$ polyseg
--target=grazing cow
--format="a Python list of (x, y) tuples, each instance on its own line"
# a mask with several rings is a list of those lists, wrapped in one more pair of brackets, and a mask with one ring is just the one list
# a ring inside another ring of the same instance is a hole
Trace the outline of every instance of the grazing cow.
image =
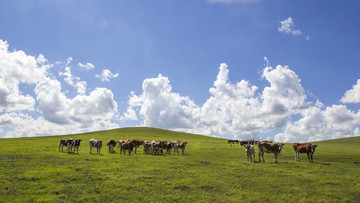
[(308, 159), (311, 164), (313, 161), (313, 155), (317, 146), (318, 145), (316, 145), (309, 143), (299, 144), (301, 143), (295, 143), (294, 142), (293, 147), (295, 154), (295, 161), (300, 161), (299, 153), (307, 153)]
[(100, 154), (100, 150), (102, 146), (102, 140), (90, 139), (90, 154), (92, 154), (92, 148), (95, 147), (97, 148), (97, 154), (101, 155)]
[(129, 154), (130, 157), (131, 153), (132, 149), (133, 151), (134, 144), (133, 146), (133, 141), (127, 140), (126, 141), (122, 141), (120, 142), (119, 140), (120, 148), (120, 154), (121, 156), (122, 152), (123, 152), (125, 156), (126, 150), (127, 150)]
[(233, 140), (228, 140), (228, 144), (232, 143), (233, 145), (235, 141)]
[(247, 159), (248, 163), (250, 158), (250, 162), (252, 162), (252, 156), (254, 159), (254, 163), (255, 161), (255, 149), (253, 145), (245, 145), (245, 150), (247, 157)]
[(73, 140), (74, 139), (69, 139), (67, 143), (68, 151), (68, 153), (72, 153), (72, 148), (74, 148), (74, 155), (76, 150), (78, 155), (78, 151), (80, 144), (81, 140), (82, 141), (81, 139), (77, 139)]
[(112, 139), (109, 139), (107, 143), (107, 145), (109, 148), (109, 153), (114, 153), (115, 151), (114, 152), (114, 148), (116, 145), (116, 141)]
[(247, 140), (245, 141), (240, 141), (240, 144), (241, 146), (246, 145), (244, 146), (249, 145), (254, 145), (254, 140)]
[(278, 163), (277, 156), (281, 151), (282, 147), (284, 144), (280, 143), (277, 144), (265, 142), (260, 142), (258, 143), (259, 157), (259, 162), (261, 161), (260, 158), (261, 155), (262, 157), (263, 162), (265, 162), (264, 159), (264, 153), (274, 153), (275, 159), (275, 163)]
[(73, 140), (70, 138), (68, 139), (60, 139), (60, 142), (59, 147), (57, 151), (60, 151), (60, 147), (63, 153), (63, 147), (66, 146), (67, 146), (68, 140)]

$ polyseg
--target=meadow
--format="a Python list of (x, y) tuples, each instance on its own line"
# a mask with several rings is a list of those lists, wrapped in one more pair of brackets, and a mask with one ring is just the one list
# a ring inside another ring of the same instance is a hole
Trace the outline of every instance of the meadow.
[[(279, 163), (274, 163), (274, 154), (265, 154), (265, 163), (258, 163), (258, 155), (254, 164), (246, 161), (245, 148), (236, 143), (234, 148), (224, 139), (151, 128), (138, 128), (124, 128), (83, 134), (28, 138), (0, 139), (0, 202), (259, 202), (360, 202), (360, 137), (347, 138), (317, 142), (318, 146), (314, 155), (314, 163), (309, 163), (306, 154), (300, 154), (301, 162), (295, 162), (291, 143), (286, 143), (278, 158)], [(93, 155), (89, 154), (89, 142), (90, 138), (101, 139), (105, 142), (109, 139), (174, 140), (188, 141), (184, 155), (162, 155), (158, 156), (142, 154), (142, 145), (137, 154), (125, 155), (119, 155), (119, 149), (114, 153), (109, 153), (105, 143), (101, 151), (101, 155), (96, 155), (96, 149), (93, 149)], [(82, 139), (78, 154), (68, 154), (66, 146), (63, 153), (57, 151), (60, 138)]]

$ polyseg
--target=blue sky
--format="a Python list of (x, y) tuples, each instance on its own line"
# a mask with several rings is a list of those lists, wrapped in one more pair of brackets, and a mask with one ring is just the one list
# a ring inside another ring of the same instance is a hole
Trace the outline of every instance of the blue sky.
[(359, 1), (289, 1), (241, 0), (147, 1), (133, 0), (129, 1), (8, 1), (0, 2), (0, 82), (2, 86), (0, 92), (0, 137), (14, 137), (64, 134), (131, 126), (149, 126), (222, 137), (273, 139), (279, 141), (309, 141), (352, 136), (359, 136), (360, 116), (360, 69), (358, 59), (360, 51)]

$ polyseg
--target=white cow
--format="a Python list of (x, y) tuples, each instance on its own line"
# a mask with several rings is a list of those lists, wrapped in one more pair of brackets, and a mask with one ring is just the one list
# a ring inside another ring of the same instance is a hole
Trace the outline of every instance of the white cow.
[(245, 150), (247, 157), (247, 159), (248, 163), (250, 158), (250, 162), (252, 162), (252, 156), (254, 159), (254, 163), (255, 161), (255, 149), (253, 145), (245, 145)]
[(92, 148), (95, 147), (97, 148), (97, 154), (101, 155), (100, 154), (100, 150), (102, 146), (102, 140), (90, 139), (89, 143), (90, 145), (90, 154), (92, 154)]

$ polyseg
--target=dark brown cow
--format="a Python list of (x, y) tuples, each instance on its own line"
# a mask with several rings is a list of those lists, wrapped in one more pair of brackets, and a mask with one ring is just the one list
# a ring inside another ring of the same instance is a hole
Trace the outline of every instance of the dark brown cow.
[(129, 156), (130, 156), (134, 146), (133, 143), (133, 141), (127, 140), (123, 141), (120, 142), (119, 140), (120, 148), (120, 155), (121, 155), (123, 151), (124, 154), (125, 156), (126, 150), (127, 150), (129, 154)]
[(281, 152), (282, 146), (285, 144), (279, 143), (278, 144), (272, 143), (264, 142), (260, 142), (258, 143), (259, 157), (259, 162), (261, 161), (260, 158), (261, 155), (262, 157), (263, 162), (265, 162), (264, 159), (264, 153), (274, 153), (275, 161), (276, 164), (278, 162), (277, 157), (277, 155)]
[(254, 140), (247, 140), (245, 141), (240, 141), (240, 144), (241, 146), (246, 145), (254, 145)]
[(308, 159), (311, 164), (313, 161), (313, 155), (317, 146), (318, 145), (316, 145), (309, 143), (299, 144), (301, 143), (295, 143), (294, 142), (293, 147), (295, 154), (295, 161), (300, 161), (299, 154), (300, 153), (307, 153)]
[(109, 139), (107, 143), (107, 145), (109, 148), (109, 153), (114, 153), (115, 151), (114, 152), (114, 148), (116, 145), (116, 141), (112, 139)]
[(133, 144), (135, 149), (135, 154), (137, 150), (137, 148), (141, 145), (143, 145), (144, 141), (137, 140), (133, 140)]

